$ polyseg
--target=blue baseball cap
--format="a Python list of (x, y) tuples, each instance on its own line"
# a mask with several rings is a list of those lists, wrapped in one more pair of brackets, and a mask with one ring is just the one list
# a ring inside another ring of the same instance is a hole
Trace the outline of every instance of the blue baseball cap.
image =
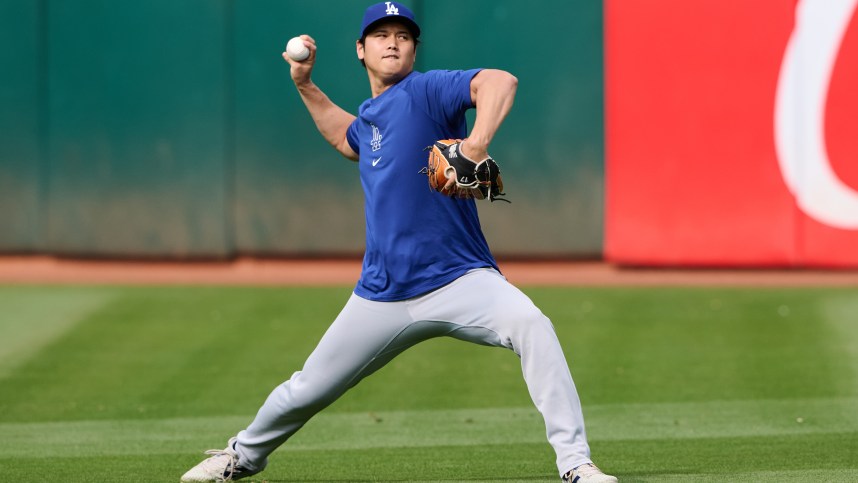
[(363, 19), (361, 30), (360, 38), (364, 37), (368, 31), (378, 23), (385, 20), (393, 19), (401, 22), (407, 26), (412, 32), (415, 38), (418, 38), (420, 34), (420, 29), (414, 18), (413, 12), (400, 3), (392, 1), (387, 1), (372, 5), (366, 9)]

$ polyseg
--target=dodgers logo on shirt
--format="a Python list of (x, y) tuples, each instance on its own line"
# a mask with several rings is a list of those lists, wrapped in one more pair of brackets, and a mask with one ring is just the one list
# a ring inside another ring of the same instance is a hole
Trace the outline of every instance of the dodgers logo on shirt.
[(371, 142), (371, 147), (373, 152), (377, 151), (381, 148), (381, 144), (382, 136), (377, 126), (371, 123), (373, 135)]

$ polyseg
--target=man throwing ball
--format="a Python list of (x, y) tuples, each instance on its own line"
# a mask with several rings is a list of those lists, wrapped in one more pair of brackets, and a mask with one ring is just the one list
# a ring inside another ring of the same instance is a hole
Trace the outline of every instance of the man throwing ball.
[[(617, 482), (616, 478), (603, 474), (591, 461), (579, 398), (552, 324), (529, 299), (502, 276), (480, 228), (475, 200), (503, 195), (497, 164), (488, 156), (488, 145), (513, 104), (518, 79), (505, 71), (487, 69), (417, 72), (413, 70), (420, 31), (411, 11), (397, 2), (389, 1), (370, 6), (365, 13), (356, 47), (357, 57), (366, 67), (372, 96), (360, 105), (357, 118), (334, 104), (310, 79), (317, 52), (313, 38), (300, 36), (310, 55), (298, 62), (284, 52), (296, 88), (323, 137), (345, 157), (358, 163), (365, 198), (366, 248), (361, 277), (348, 301), (299, 372), (272, 391), (251, 424), (228, 441), (226, 449), (209, 451), (210, 457), (184, 474), (182, 482), (234, 481), (264, 470), (270, 454), (300, 429), (310, 418), (409, 347), (433, 337), (448, 336), (479, 344), (506, 347), (519, 355), (529, 394), (545, 420), (548, 440), (556, 452), (558, 470), (563, 481), (583, 483)], [(476, 107), (476, 121), (469, 135), (464, 112)]]

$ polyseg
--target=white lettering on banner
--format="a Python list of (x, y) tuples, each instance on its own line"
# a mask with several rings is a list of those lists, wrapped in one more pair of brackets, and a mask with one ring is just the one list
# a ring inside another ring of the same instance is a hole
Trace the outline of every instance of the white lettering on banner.
[(825, 143), (825, 109), (831, 77), (843, 38), (856, 7), (858, 0), (799, 0), (796, 7), (795, 27), (788, 42), (780, 72), (776, 94), (774, 124), (776, 152), (781, 171), (787, 186), (795, 198), (800, 209), (810, 217), (824, 224), (843, 229), (858, 229), (858, 191), (843, 182), (832, 169)]

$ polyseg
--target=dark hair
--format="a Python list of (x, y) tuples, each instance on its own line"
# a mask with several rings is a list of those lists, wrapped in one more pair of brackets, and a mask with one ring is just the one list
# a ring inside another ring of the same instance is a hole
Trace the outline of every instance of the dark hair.
[[(415, 52), (419, 44), (421, 43), (419, 38), (415, 34), (414, 30), (407, 24), (404, 24), (407, 29), (412, 36), (415, 48)], [(377, 27), (382, 24), (388, 22), (380, 21), (367, 27), (366, 32), (370, 33)], [(366, 33), (357, 40), (363, 46), (365, 46)], [(364, 68), (366, 68), (365, 61), (362, 59), (358, 59)], [(395, 19), (390, 19), (390, 21), (398, 21)]]

